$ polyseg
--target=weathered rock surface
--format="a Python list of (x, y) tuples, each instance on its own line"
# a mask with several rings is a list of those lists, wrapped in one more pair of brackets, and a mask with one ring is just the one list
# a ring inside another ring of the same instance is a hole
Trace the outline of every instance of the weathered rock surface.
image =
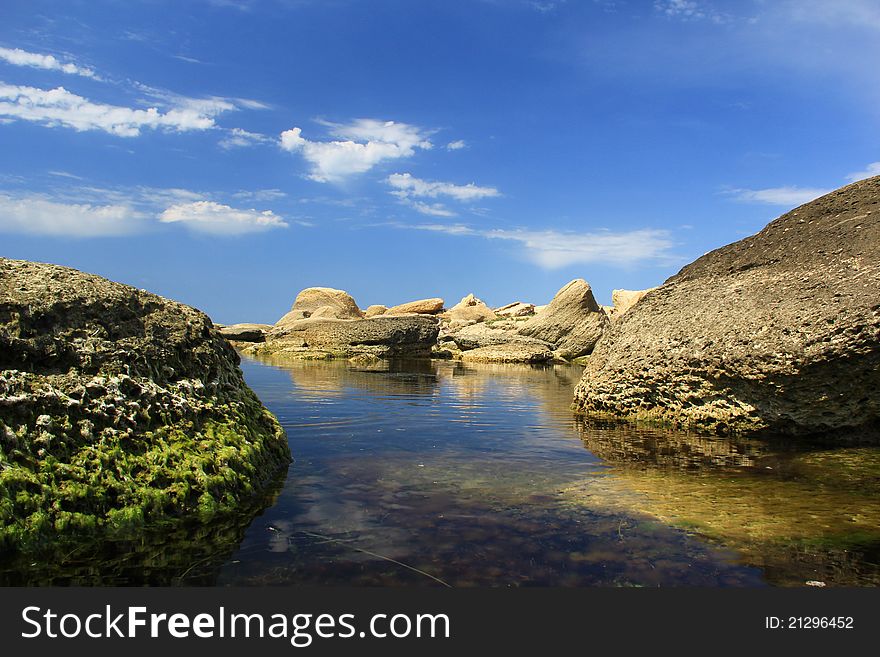
[(394, 306), (386, 310), (385, 315), (416, 314), (421, 314), (434, 315), (439, 313), (443, 310), (444, 300), (440, 298), (430, 298), (405, 303)]
[(268, 334), (265, 342), (251, 345), (243, 350), (247, 353), (262, 354), (274, 354), (281, 353), (306, 358), (350, 358), (359, 354), (367, 354), (382, 358), (417, 358), (430, 357), (432, 348), (436, 343), (439, 330), (438, 318), (419, 315), (391, 316), (384, 315), (366, 319), (346, 320), (311, 318), (276, 326)]
[(165, 516), (231, 510), (268, 484), (291, 459), (284, 431), (244, 382), (236, 353), (202, 312), (152, 294), (65, 267), (0, 258), (0, 544), (21, 545), (70, 530), (92, 534)]
[(612, 320), (616, 320), (641, 300), (656, 287), (644, 290), (635, 291), (620, 289), (612, 290), (612, 297), (613, 307), (608, 313)]
[(368, 318), (385, 314), (388, 309), (385, 305), (372, 305), (367, 308), (364, 314), (364, 318)]
[(483, 322), (496, 319), (496, 314), (481, 300), (477, 298), (471, 293), (466, 296), (457, 304), (442, 314), (442, 317), (450, 320)]
[(755, 235), (704, 255), (657, 288), (617, 321), (592, 354), (576, 393), (575, 404), (582, 412), (667, 423), (708, 432), (824, 434), (829, 438), (877, 440), (880, 412), (880, 195), (880, 176), (851, 184), (781, 216)]
[(454, 342), (458, 348), (464, 351), (485, 347), (513, 343), (527, 344), (547, 350), (553, 350), (553, 345), (541, 340), (521, 335), (514, 331), (480, 323), (463, 327), (443, 337), (444, 340)]
[(245, 342), (260, 342), (264, 341), (266, 333), (274, 327), (272, 325), (248, 323), (241, 323), (239, 324), (224, 326), (218, 329), (221, 335), (230, 340)]
[(536, 338), (555, 345), (558, 354), (564, 358), (573, 358), (590, 353), (609, 326), (608, 318), (596, 302), (589, 285), (582, 279), (575, 279), (559, 290), (549, 305), (521, 326), (517, 331), (522, 335)]
[(553, 359), (553, 353), (545, 347), (539, 344), (520, 342), (511, 342), (482, 347), (466, 351), (461, 354), (460, 359), (465, 362), (506, 363), (544, 363)]
[(363, 316), (354, 299), (346, 291), (325, 287), (313, 287), (302, 290), (297, 296), (291, 310), (278, 321), (275, 325), (281, 325), (313, 316), (326, 317), (341, 319), (357, 319)]
[(498, 308), (494, 309), (494, 313), (499, 317), (520, 317), (532, 315), (536, 312), (534, 304), (526, 303), (517, 301)]

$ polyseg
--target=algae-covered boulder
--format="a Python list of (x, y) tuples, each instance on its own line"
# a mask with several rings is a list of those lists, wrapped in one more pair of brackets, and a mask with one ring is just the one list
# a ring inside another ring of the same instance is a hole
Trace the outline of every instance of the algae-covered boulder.
[(702, 256), (646, 296), (622, 316), (594, 350), (576, 392), (575, 406), (584, 413), (671, 424), (714, 433), (782, 433), (794, 435), (824, 434), (835, 439), (876, 440), (880, 435), (880, 204), (880, 176), (839, 189), (779, 217), (755, 235)]
[(171, 516), (212, 513), (233, 509), (265, 487), (291, 459), (282, 427), (244, 383), (237, 354), (203, 313), (184, 305), (92, 275), (59, 266), (0, 258), (0, 545), (32, 544), (70, 530), (93, 533)]

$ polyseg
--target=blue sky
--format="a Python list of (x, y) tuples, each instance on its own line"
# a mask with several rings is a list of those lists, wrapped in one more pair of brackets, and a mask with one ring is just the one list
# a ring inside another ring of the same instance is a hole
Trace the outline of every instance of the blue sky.
[(639, 289), (658, 284), (700, 254), (755, 232), (786, 210), (848, 182), (880, 172), (880, 4), (869, 0), (711, 2), (707, 0), (458, 1), (230, 0), (167, 2), (152, 0), (0, 3), (0, 255), (67, 264), (203, 308), (218, 322), (273, 322), (288, 309), (300, 288), (319, 285), (346, 289), (362, 306), (442, 295), (450, 306), (471, 291), (494, 306), (517, 300), (545, 303), (568, 279), (584, 277), (604, 304), (614, 288)]

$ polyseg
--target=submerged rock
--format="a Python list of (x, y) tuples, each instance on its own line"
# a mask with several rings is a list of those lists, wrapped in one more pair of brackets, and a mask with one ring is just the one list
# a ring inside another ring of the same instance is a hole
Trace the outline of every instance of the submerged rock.
[(0, 258), (0, 545), (28, 544), (66, 531), (96, 533), (163, 517), (232, 510), (264, 488), (290, 460), (288, 443), (281, 427), (244, 382), (236, 353), (203, 313), (188, 306), (89, 274), (59, 266)]
[(880, 422), (880, 194), (880, 176), (851, 184), (783, 215), (755, 235), (704, 255), (653, 291), (617, 321), (590, 358), (575, 396), (576, 408), (586, 413), (666, 423), (709, 432), (825, 434), (852, 439), (877, 439)]
[(559, 290), (549, 305), (522, 325), (518, 330), (521, 335), (536, 338), (555, 345), (558, 355), (564, 358), (572, 358), (589, 354), (607, 329), (609, 322), (605, 313), (596, 302), (589, 285), (582, 279), (575, 279)]

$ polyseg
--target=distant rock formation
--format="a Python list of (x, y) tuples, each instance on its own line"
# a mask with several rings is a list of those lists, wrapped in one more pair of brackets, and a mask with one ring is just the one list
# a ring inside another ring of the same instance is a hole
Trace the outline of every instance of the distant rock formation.
[(152, 294), (65, 267), (0, 258), (0, 547), (28, 545), (69, 531), (93, 534), (171, 515), (209, 514), (234, 509), (268, 485), (291, 459), (287, 440), (280, 426), (244, 382), (237, 355), (202, 312)]
[(364, 314), (364, 318), (368, 318), (385, 314), (389, 308), (383, 305), (370, 305), (366, 310)]
[(612, 290), (612, 298), (613, 306), (608, 313), (610, 318), (615, 321), (641, 300), (656, 287), (644, 290), (635, 291), (620, 289)]
[(219, 327), (218, 329), (221, 335), (229, 340), (245, 342), (261, 342), (265, 340), (266, 333), (274, 327), (272, 325), (248, 323), (237, 324)]
[(443, 318), (450, 320), (468, 321), (483, 322), (493, 320), (497, 318), (496, 314), (481, 300), (477, 298), (471, 293), (466, 296), (457, 304), (442, 314)]
[(319, 317), (342, 319), (357, 319), (363, 316), (354, 299), (345, 291), (332, 288), (320, 287), (313, 287), (302, 290), (297, 296), (290, 311), (275, 324), (285, 324), (314, 316)]
[(844, 187), (777, 218), (756, 235), (704, 255), (647, 295), (616, 322), (590, 358), (575, 395), (576, 408), (585, 413), (665, 423), (706, 432), (810, 434), (876, 440), (880, 431), (880, 218), (880, 176)]
[(558, 356), (568, 359), (589, 354), (608, 328), (609, 322), (605, 313), (596, 302), (589, 284), (582, 279), (575, 279), (559, 290), (549, 305), (526, 322), (517, 330), (520, 335), (536, 338), (554, 345)]
[(499, 317), (521, 317), (533, 315), (536, 312), (534, 304), (526, 303), (517, 301), (498, 308), (494, 309), (494, 313)]
[(444, 305), (444, 300), (441, 298), (429, 298), (409, 302), (391, 307), (385, 311), (384, 315), (418, 314), (435, 315), (441, 313)]

